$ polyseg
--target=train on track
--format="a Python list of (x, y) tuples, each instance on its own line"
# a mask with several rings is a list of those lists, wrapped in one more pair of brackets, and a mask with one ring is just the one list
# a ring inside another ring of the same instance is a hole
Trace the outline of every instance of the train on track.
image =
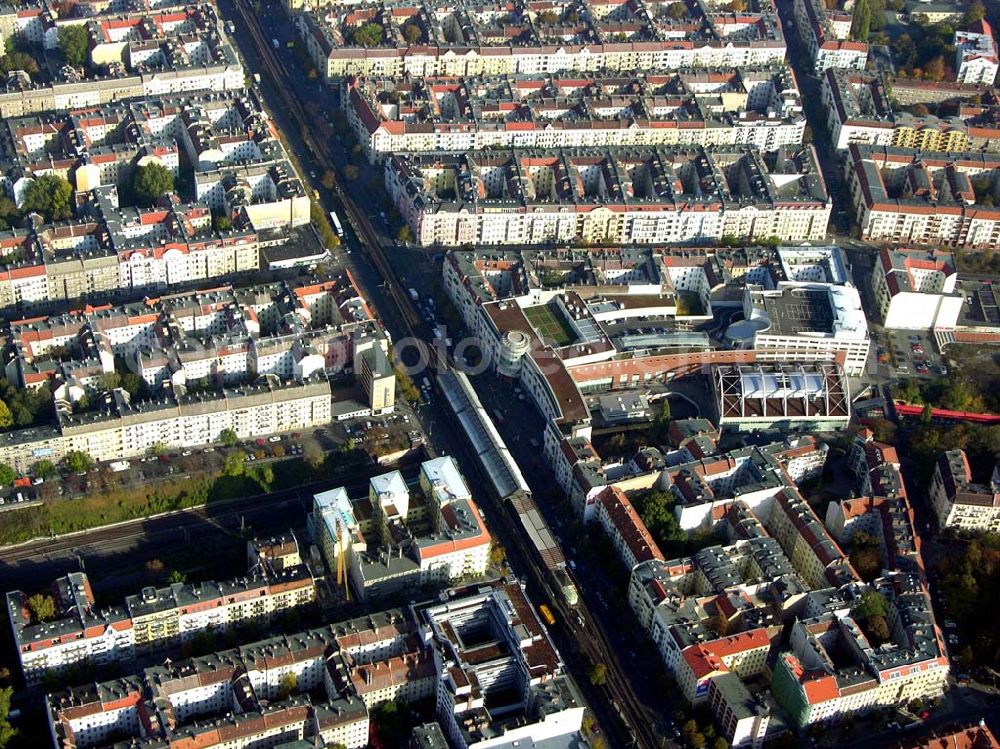
[(465, 374), (449, 366), (445, 372), (437, 377), (439, 387), (478, 460), (483, 473), (490, 481), (494, 493), (516, 524), (517, 531), (537, 563), (546, 571), (547, 582), (554, 596), (558, 596), (574, 607), (578, 600), (578, 591), (566, 568), (566, 560), (550, 527), (539, 509), (523, 476)]

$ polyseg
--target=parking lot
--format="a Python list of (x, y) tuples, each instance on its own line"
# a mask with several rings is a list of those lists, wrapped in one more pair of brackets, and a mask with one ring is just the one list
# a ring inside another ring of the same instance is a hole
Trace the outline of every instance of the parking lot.
[(878, 340), (878, 345), (887, 351), (891, 350), (895, 358), (895, 366), (897, 374), (912, 377), (939, 378), (947, 375), (947, 369), (942, 361), (932, 334), (927, 331), (913, 331), (896, 330), (885, 331), (883, 340)]

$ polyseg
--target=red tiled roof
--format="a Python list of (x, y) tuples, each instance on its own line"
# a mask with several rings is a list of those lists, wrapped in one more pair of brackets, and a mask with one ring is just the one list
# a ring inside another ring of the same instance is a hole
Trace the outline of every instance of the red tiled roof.
[(617, 487), (609, 486), (599, 494), (597, 500), (604, 508), (617, 533), (631, 551), (637, 563), (654, 559), (663, 560), (664, 556), (636, 511), (624, 493)]

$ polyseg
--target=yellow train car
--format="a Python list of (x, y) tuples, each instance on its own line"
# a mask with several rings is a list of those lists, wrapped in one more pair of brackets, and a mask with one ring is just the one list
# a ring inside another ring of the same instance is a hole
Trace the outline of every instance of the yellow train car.
[(556, 620), (549, 606), (543, 603), (539, 608), (540, 613), (543, 619), (547, 625), (551, 626), (555, 624)]

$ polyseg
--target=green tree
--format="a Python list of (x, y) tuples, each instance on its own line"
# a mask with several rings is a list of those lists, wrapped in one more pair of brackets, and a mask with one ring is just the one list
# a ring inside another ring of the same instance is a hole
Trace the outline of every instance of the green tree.
[(932, 423), (933, 419), (933, 409), (930, 403), (926, 403), (922, 411), (920, 419), (922, 425), (928, 425)]
[(930, 60), (925, 64), (923, 69), (925, 78), (929, 80), (938, 81), (945, 79), (946, 65), (943, 55), (938, 55)]
[(602, 663), (597, 663), (591, 667), (588, 673), (588, 679), (593, 686), (603, 686), (606, 682), (606, 666)]
[(850, 562), (861, 578), (866, 581), (870, 581), (876, 578), (881, 570), (881, 545), (878, 539), (868, 533), (857, 532), (851, 542)]
[(241, 450), (236, 450), (227, 454), (224, 463), (223, 471), (224, 475), (231, 477), (235, 477), (244, 475), (246, 467), (246, 454)]
[(9, 465), (0, 463), (0, 486), (5, 486), (12, 485), (16, 477), (16, 474), (13, 468)]
[(693, 719), (688, 719), (683, 725), (681, 730), (686, 740), (691, 743), (693, 737), (699, 733), (699, 728), (697, 722)]
[(232, 428), (228, 428), (221, 431), (219, 437), (219, 441), (226, 446), (234, 446), (239, 442), (237, 433)]
[(351, 181), (357, 180), (360, 174), (360, 170), (355, 164), (349, 164), (344, 167), (344, 174), (345, 178)]
[(653, 428), (653, 432), (656, 438), (661, 441), (666, 441), (668, 434), (669, 426), (671, 419), (671, 410), (668, 398), (665, 397), (661, 400), (659, 409), (656, 412)]
[(35, 79), (38, 75), (40, 71), (38, 63), (33, 56), (25, 52), (19, 51), (10, 51), (0, 59), (0, 73), (6, 74), (10, 72), (20, 70), (26, 72), (31, 79)]
[(55, 602), (52, 596), (39, 593), (31, 595), (27, 600), (27, 606), (32, 616), (33, 621), (38, 622), (46, 622), (55, 619), (56, 615), (56, 609)]
[(854, 7), (851, 31), (851, 35), (855, 40), (866, 42), (869, 37), (871, 25), (871, 12), (869, 6), (868, 0), (858, 0)]
[(716, 737), (712, 743), (712, 749), (729, 749), (729, 744), (724, 737)]
[(5, 402), (0, 399), (0, 429), (6, 429), (12, 427), (14, 423), (13, 415)]
[(18, 731), (10, 725), (9, 718), (13, 688), (9, 686), (0, 688), (0, 749), (4, 749), (17, 735)]
[(260, 486), (263, 491), (269, 491), (274, 481), (274, 471), (272, 466), (268, 465), (258, 465), (252, 467), (252, 476)]
[(282, 676), (279, 682), (278, 689), (278, 700), (282, 700), (286, 699), (291, 695), (297, 693), (298, 689), (298, 676), (293, 672), (288, 672)]
[(63, 459), (63, 464), (66, 470), (71, 473), (84, 473), (89, 471), (94, 467), (95, 463), (94, 459), (86, 452), (75, 450), (67, 453)]
[(409, 225), (403, 224), (396, 233), (396, 238), (400, 241), (406, 243), (414, 242), (414, 235)]
[(71, 203), (73, 188), (67, 180), (57, 175), (44, 175), (34, 179), (25, 191), (21, 209), (25, 214), (36, 213), (40, 214), (48, 221), (65, 219), (71, 216)]
[(213, 217), (212, 221), (214, 231), (221, 232), (232, 231), (233, 225), (231, 219), (223, 213), (213, 212)]
[(415, 44), (420, 41), (423, 35), (420, 26), (416, 23), (408, 23), (402, 27), (402, 34), (407, 43), (411, 44)]
[(667, 7), (666, 12), (667, 16), (675, 20), (680, 20), (686, 18), (688, 15), (688, 9), (684, 2), (676, 1), (670, 3)]
[(860, 597), (858, 601), (852, 609), (851, 614), (855, 619), (864, 620), (877, 616), (886, 617), (889, 611), (888, 602), (882, 594), (874, 590), (866, 590)]
[(981, 20), (986, 16), (986, 9), (983, 3), (979, 0), (975, 0), (972, 4), (967, 7), (960, 24), (964, 27), (968, 27)]
[(890, 640), (890, 633), (887, 621), (884, 616), (875, 616), (868, 619), (864, 622), (863, 628), (870, 641), (873, 646), (877, 646)]
[(635, 507), (644, 523), (658, 544), (668, 548), (673, 544), (685, 541), (686, 535), (677, 522), (673, 510), (675, 502), (673, 496), (665, 492), (659, 491), (651, 491), (638, 495), (635, 499)]
[(137, 373), (128, 372), (121, 375), (120, 380), (120, 385), (133, 399), (141, 392), (144, 382)]
[(151, 162), (136, 168), (133, 181), (133, 191), (136, 198), (141, 204), (152, 205), (159, 197), (174, 190), (174, 176), (172, 171), (158, 162)]
[(408, 717), (409, 713), (409, 707), (407, 703), (401, 700), (384, 702), (373, 711), (372, 719), (375, 724), (379, 738), (385, 746), (403, 746), (410, 729)]
[(400, 367), (396, 366), (395, 371), (397, 385), (405, 400), (412, 404), (414, 404), (420, 401), (420, 392), (410, 376)]
[(328, 249), (333, 249), (341, 245), (341, 239), (335, 234), (329, 221), (326, 215), (318, 203), (312, 201), (310, 209), (310, 222), (319, 236), (324, 246)]
[(31, 473), (36, 477), (44, 480), (48, 480), (56, 476), (56, 468), (52, 461), (46, 459), (42, 459), (35, 462), (31, 467)]
[(376, 23), (369, 22), (364, 24), (354, 32), (354, 42), (359, 45), (365, 47), (374, 47), (381, 43), (383, 36), (383, 30), (382, 26)]
[(306, 466), (315, 471), (319, 469), (323, 464), (325, 457), (324, 452), (314, 443), (310, 441), (304, 445), (303, 454), (303, 460)]
[(167, 577), (167, 583), (171, 585), (176, 584), (182, 584), (186, 583), (186, 575), (182, 572), (178, 570), (172, 570)]
[(84, 24), (62, 26), (58, 33), (58, 43), (67, 63), (74, 67), (82, 67), (87, 60), (89, 49), (89, 35)]
[(949, 378), (941, 398), (941, 404), (945, 409), (980, 412), (986, 408), (982, 397), (973, 386), (963, 379)]
[(4, 195), (0, 195), (0, 230), (5, 230), (17, 222), (20, 217), (18, 209), (14, 201)]
[(873, 431), (875, 440), (887, 444), (895, 444), (896, 425), (884, 418), (876, 418), (867, 422), (867, 426)]
[(152, 558), (146, 562), (145, 567), (146, 573), (154, 580), (159, 579), (163, 573), (165, 568), (164, 564), (159, 558)]

